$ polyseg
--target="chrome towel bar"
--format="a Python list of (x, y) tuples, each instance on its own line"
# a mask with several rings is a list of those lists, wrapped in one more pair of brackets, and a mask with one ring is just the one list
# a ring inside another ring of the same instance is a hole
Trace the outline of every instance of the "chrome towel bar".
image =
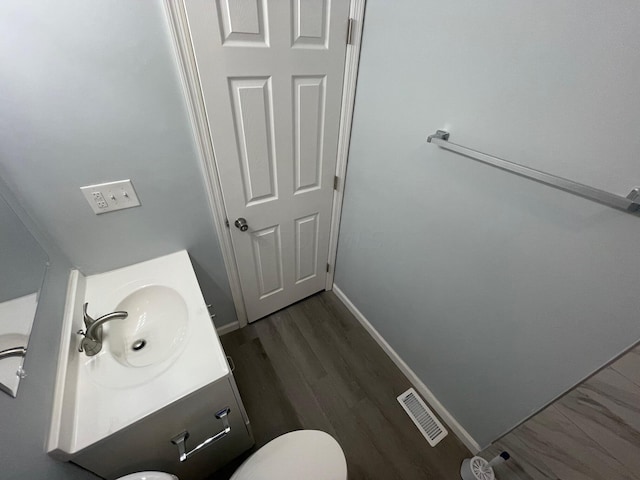
[(640, 187), (636, 187), (625, 197), (579, 183), (557, 176), (537, 170), (474, 150), (454, 143), (449, 142), (450, 133), (443, 130), (437, 130), (435, 134), (428, 136), (427, 142), (435, 144), (443, 148), (495, 167), (576, 195), (635, 215), (640, 215)]
[(223, 429), (214, 435), (208, 438), (191, 450), (187, 452), (186, 449), (186, 441), (190, 436), (188, 431), (184, 431), (171, 439), (171, 442), (178, 447), (179, 455), (179, 461), (184, 462), (189, 459), (193, 455), (229, 434), (231, 430), (228, 416), (231, 408), (227, 407), (215, 413), (215, 418), (221, 420), (223, 425)]

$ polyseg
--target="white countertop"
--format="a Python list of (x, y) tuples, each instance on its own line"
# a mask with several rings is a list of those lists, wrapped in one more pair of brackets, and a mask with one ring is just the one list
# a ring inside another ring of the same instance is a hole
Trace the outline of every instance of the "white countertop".
[[(49, 453), (62, 459), (72, 458), (74, 454), (187, 395), (230, 374), (226, 358), (203, 298), (187, 252), (181, 251), (170, 255), (105, 273), (86, 277), (83, 295), (80, 287), (78, 298), (68, 297), (68, 318), (62, 348), (67, 344), (66, 370), (63, 375), (64, 388), (57, 388), (48, 449)], [(172, 357), (158, 364), (142, 367), (125, 366), (117, 361), (108, 350), (108, 322), (105, 326), (105, 339), (102, 351), (93, 357), (77, 351), (80, 338), (75, 332), (84, 327), (81, 307), (84, 302), (89, 302), (89, 312), (94, 318), (113, 311), (122, 300), (131, 293), (147, 285), (162, 285), (176, 290), (185, 300), (188, 311), (188, 327), (180, 347)]]

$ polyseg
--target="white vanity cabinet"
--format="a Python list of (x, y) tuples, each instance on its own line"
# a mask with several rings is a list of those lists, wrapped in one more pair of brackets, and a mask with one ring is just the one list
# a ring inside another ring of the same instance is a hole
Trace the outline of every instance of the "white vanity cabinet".
[[(171, 473), (183, 480), (197, 480), (205, 478), (252, 446), (253, 440), (249, 423), (228, 362), (201, 292), (187, 252), (179, 252), (112, 271), (86, 277), (76, 270), (71, 273), (67, 295), (47, 452), (59, 461), (70, 461), (108, 480), (138, 471), (153, 470)], [(101, 349), (93, 355), (77, 350), (82, 338), (76, 332), (86, 327), (84, 304), (97, 316), (124, 309), (128, 314), (105, 323)], [(187, 458), (181, 461), (179, 436), (184, 432), (189, 432), (182, 445)]]
[[(208, 477), (215, 471), (251, 447), (253, 442), (247, 418), (236, 390), (232, 374), (199, 390), (93, 445), (78, 453), (71, 461), (108, 480), (114, 479), (132, 472), (148, 470), (157, 470), (174, 474), (182, 480), (195, 480)], [(223, 435), (191, 455), (183, 463), (179, 459), (179, 448), (170, 440), (185, 431), (189, 433), (185, 443), (187, 453), (218, 433)], [(215, 417), (216, 413), (228, 408), (229, 432), (224, 434), (224, 421)]]

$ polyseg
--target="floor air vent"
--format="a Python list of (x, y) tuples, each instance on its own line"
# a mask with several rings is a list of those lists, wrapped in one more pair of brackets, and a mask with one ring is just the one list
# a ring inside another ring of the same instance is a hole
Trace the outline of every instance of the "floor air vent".
[(413, 388), (411, 388), (396, 398), (398, 401), (427, 440), (432, 447), (436, 445), (446, 436), (448, 432), (425, 403), (419, 396)]

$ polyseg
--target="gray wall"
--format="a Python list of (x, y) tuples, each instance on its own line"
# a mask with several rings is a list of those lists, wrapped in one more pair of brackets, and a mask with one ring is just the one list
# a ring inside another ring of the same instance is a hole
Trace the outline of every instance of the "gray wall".
[[(47, 257), (45, 253), (32, 236), (0, 193), (0, 302), (3, 302), (37, 292), (41, 288)], [(8, 320), (0, 318), (0, 322)], [(0, 183), (0, 192), (3, 187)]]
[(5, 434), (0, 441), (0, 463), (2, 467), (2, 478), (7, 480), (38, 479), (57, 480), (92, 479), (97, 477), (69, 463), (58, 462), (45, 454), (45, 440), (49, 430), (60, 329), (70, 264), (60, 259), (53, 258), (41, 294), (39, 305), (29, 343), (29, 350), (24, 367), (28, 376), (21, 381), (16, 400), (3, 393), (0, 397), (0, 423)]
[[(219, 325), (236, 320), (219, 245), (208, 209), (204, 185), (181, 90), (167, 24), (160, 1), (131, 2), (124, 0), (106, 2), (58, 1), (2, 1), (0, 5), (0, 175), (15, 194), (11, 202), (45, 248), (51, 262), (41, 294), (25, 364), (28, 377), (21, 382), (17, 400), (0, 394), (0, 424), (3, 432), (11, 432), (0, 437), (0, 477), (10, 479), (87, 479), (96, 477), (72, 465), (54, 461), (45, 454), (45, 439), (49, 427), (58, 345), (69, 269), (74, 265), (89, 275), (186, 248), (190, 252), (206, 299), (215, 305)], [(95, 217), (80, 192), (79, 186), (131, 177), (143, 207)]]
[[(0, 97), (0, 172), (37, 223), (60, 247), (72, 264), (86, 274), (98, 273), (186, 248), (190, 253), (206, 299), (214, 305), (218, 326), (236, 320), (235, 312), (220, 249), (208, 207), (203, 178), (194, 144), (168, 28), (161, 1), (132, 2), (125, 0), (90, 2), (63, 0), (54, 2), (9, 0), (0, 4)], [(141, 207), (99, 216), (94, 215), (79, 190), (79, 186), (131, 178), (142, 203)]]
[(0, 392), (0, 422), (3, 434), (0, 438), (0, 477), (4, 480), (40, 479), (55, 480), (89, 480), (97, 477), (71, 464), (55, 461), (45, 453), (45, 443), (49, 428), (57, 361), (59, 342), (70, 263), (45, 233), (39, 230), (19, 204), (18, 200), (0, 178), (0, 193), (16, 211), (19, 217), (47, 253), (50, 262), (40, 294), (37, 313), (35, 317), (24, 367), (28, 377), (22, 379), (15, 399)]
[(480, 445), (488, 443), (640, 339), (637, 240), (640, 236), (640, 219), (512, 175), (427, 144), (425, 136), (444, 126), (452, 132), (452, 141), (625, 195), (640, 179), (637, 163), (640, 153), (640, 96), (636, 95), (640, 68), (639, 6), (634, 2), (559, 1), (492, 2), (490, 6), (469, 0), (446, 2), (416, 0), (399, 3), (368, 1), (336, 272), (336, 283)]

